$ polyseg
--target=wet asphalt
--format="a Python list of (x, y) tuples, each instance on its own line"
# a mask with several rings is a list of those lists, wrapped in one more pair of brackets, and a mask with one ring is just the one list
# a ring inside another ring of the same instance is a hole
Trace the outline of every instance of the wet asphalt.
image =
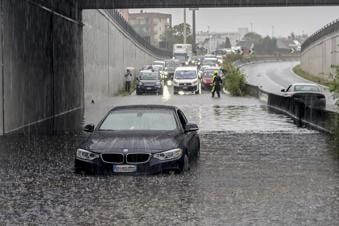
[[(135, 96), (107, 98), (87, 98), (84, 123), (92, 122), (97, 123), (107, 110), (116, 105), (129, 104), (165, 104), (176, 105), (184, 111), (190, 121), (200, 126), (201, 146), (201, 158), (188, 172), (181, 175), (132, 176), (91, 176), (73, 174), (74, 153), (78, 144), (87, 137), (87, 134), (55, 136), (10, 136), (0, 137), (0, 223), (18, 224), (27, 223), (45, 224), (124, 225), (339, 225), (339, 160), (328, 136), (315, 131), (296, 127), (288, 117), (272, 112), (256, 99), (245, 97), (237, 98), (223, 95), (221, 99), (211, 99), (210, 94), (174, 96), (169, 91), (162, 96)], [(95, 99), (95, 104), (90, 104), (90, 99)]]

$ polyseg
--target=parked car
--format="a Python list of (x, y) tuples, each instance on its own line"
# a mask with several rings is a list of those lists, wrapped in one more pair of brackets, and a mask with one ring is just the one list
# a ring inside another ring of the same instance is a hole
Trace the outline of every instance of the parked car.
[(280, 90), (282, 91), (283, 96), (287, 97), (292, 98), (292, 101), (295, 102), (301, 103), (305, 105), (305, 107), (318, 108), (322, 109), (327, 107), (326, 106), (326, 96), (322, 93), (321, 89), (318, 85), (309, 83), (296, 83), (290, 85), (285, 89)]
[(200, 92), (200, 81), (198, 77), (198, 72), (196, 67), (178, 67), (175, 72), (174, 76), (173, 81), (174, 94), (178, 94), (179, 91), (187, 92), (191, 92), (197, 94), (201, 93)]
[(138, 174), (143, 173), (150, 174), (173, 171), (178, 173), (189, 170), (191, 162), (199, 158), (200, 152), (200, 139), (198, 133), (198, 126), (188, 122), (184, 114), (180, 109), (171, 106), (153, 105), (136, 105), (132, 106), (122, 106), (111, 109), (96, 127), (92, 124), (85, 126), (85, 131), (91, 133), (88, 139), (77, 149), (75, 157), (75, 172), (104, 173), (111, 173), (115, 174), (126, 173)]
[(202, 89), (211, 89), (212, 85), (212, 79), (215, 72), (217, 71), (220, 77), (223, 78), (224, 76), (222, 70), (218, 67), (207, 67), (202, 74), (201, 79), (201, 85)]
[(155, 71), (147, 70), (140, 72), (137, 78), (138, 82), (136, 89), (136, 94), (139, 95), (143, 94), (144, 93), (155, 93), (161, 95), (163, 94), (163, 87), (162, 82), (160, 78), (159, 72)]

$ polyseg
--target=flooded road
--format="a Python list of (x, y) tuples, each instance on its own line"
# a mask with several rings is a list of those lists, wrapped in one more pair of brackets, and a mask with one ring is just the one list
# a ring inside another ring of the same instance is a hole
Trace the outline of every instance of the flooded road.
[(164, 104), (175, 105), (183, 110), (191, 122), (196, 123), (200, 126), (201, 146), (201, 156), (197, 165), (193, 166), (190, 172), (180, 175), (130, 176), (82, 176), (73, 173), (73, 163), (76, 146), (88, 135), (40, 136), (8, 136), (0, 138), (0, 223), (74, 224), (147, 225), (153, 224), (168, 225), (178, 224), (197, 225), (253, 224), (264, 225), (296, 224), (319, 225), (336, 225), (339, 220), (339, 161), (333, 152), (327, 136), (318, 132), (296, 127), (287, 116), (272, 113), (255, 98), (235, 98), (224, 95), (221, 99), (211, 99), (207, 93), (197, 96), (173, 96), (165, 93), (164, 96), (136, 96), (95, 99), (95, 105), (86, 100), (86, 109), (84, 121), (97, 123), (108, 109), (116, 105), (129, 104)]

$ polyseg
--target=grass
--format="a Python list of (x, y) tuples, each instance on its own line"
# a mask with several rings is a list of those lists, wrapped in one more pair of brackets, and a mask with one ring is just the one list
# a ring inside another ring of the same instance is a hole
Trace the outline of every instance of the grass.
[(293, 68), (293, 72), (303, 78), (307, 80), (312, 81), (319, 84), (326, 86), (329, 86), (333, 83), (330, 80), (316, 76), (304, 71), (301, 67), (300, 65), (301, 64), (297, 65)]

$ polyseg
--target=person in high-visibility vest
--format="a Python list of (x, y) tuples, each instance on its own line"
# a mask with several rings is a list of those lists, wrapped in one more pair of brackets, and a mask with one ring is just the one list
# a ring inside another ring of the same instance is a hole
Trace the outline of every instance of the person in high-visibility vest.
[(220, 97), (220, 93), (222, 85), (222, 80), (220, 76), (218, 71), (215, 71), (212, 78), (212, 84), (213, 84), (212, 88), (211, 92), (212, 90), (212, 98), (214, 98), (215, 94), (216, 91), (219, 99)]

